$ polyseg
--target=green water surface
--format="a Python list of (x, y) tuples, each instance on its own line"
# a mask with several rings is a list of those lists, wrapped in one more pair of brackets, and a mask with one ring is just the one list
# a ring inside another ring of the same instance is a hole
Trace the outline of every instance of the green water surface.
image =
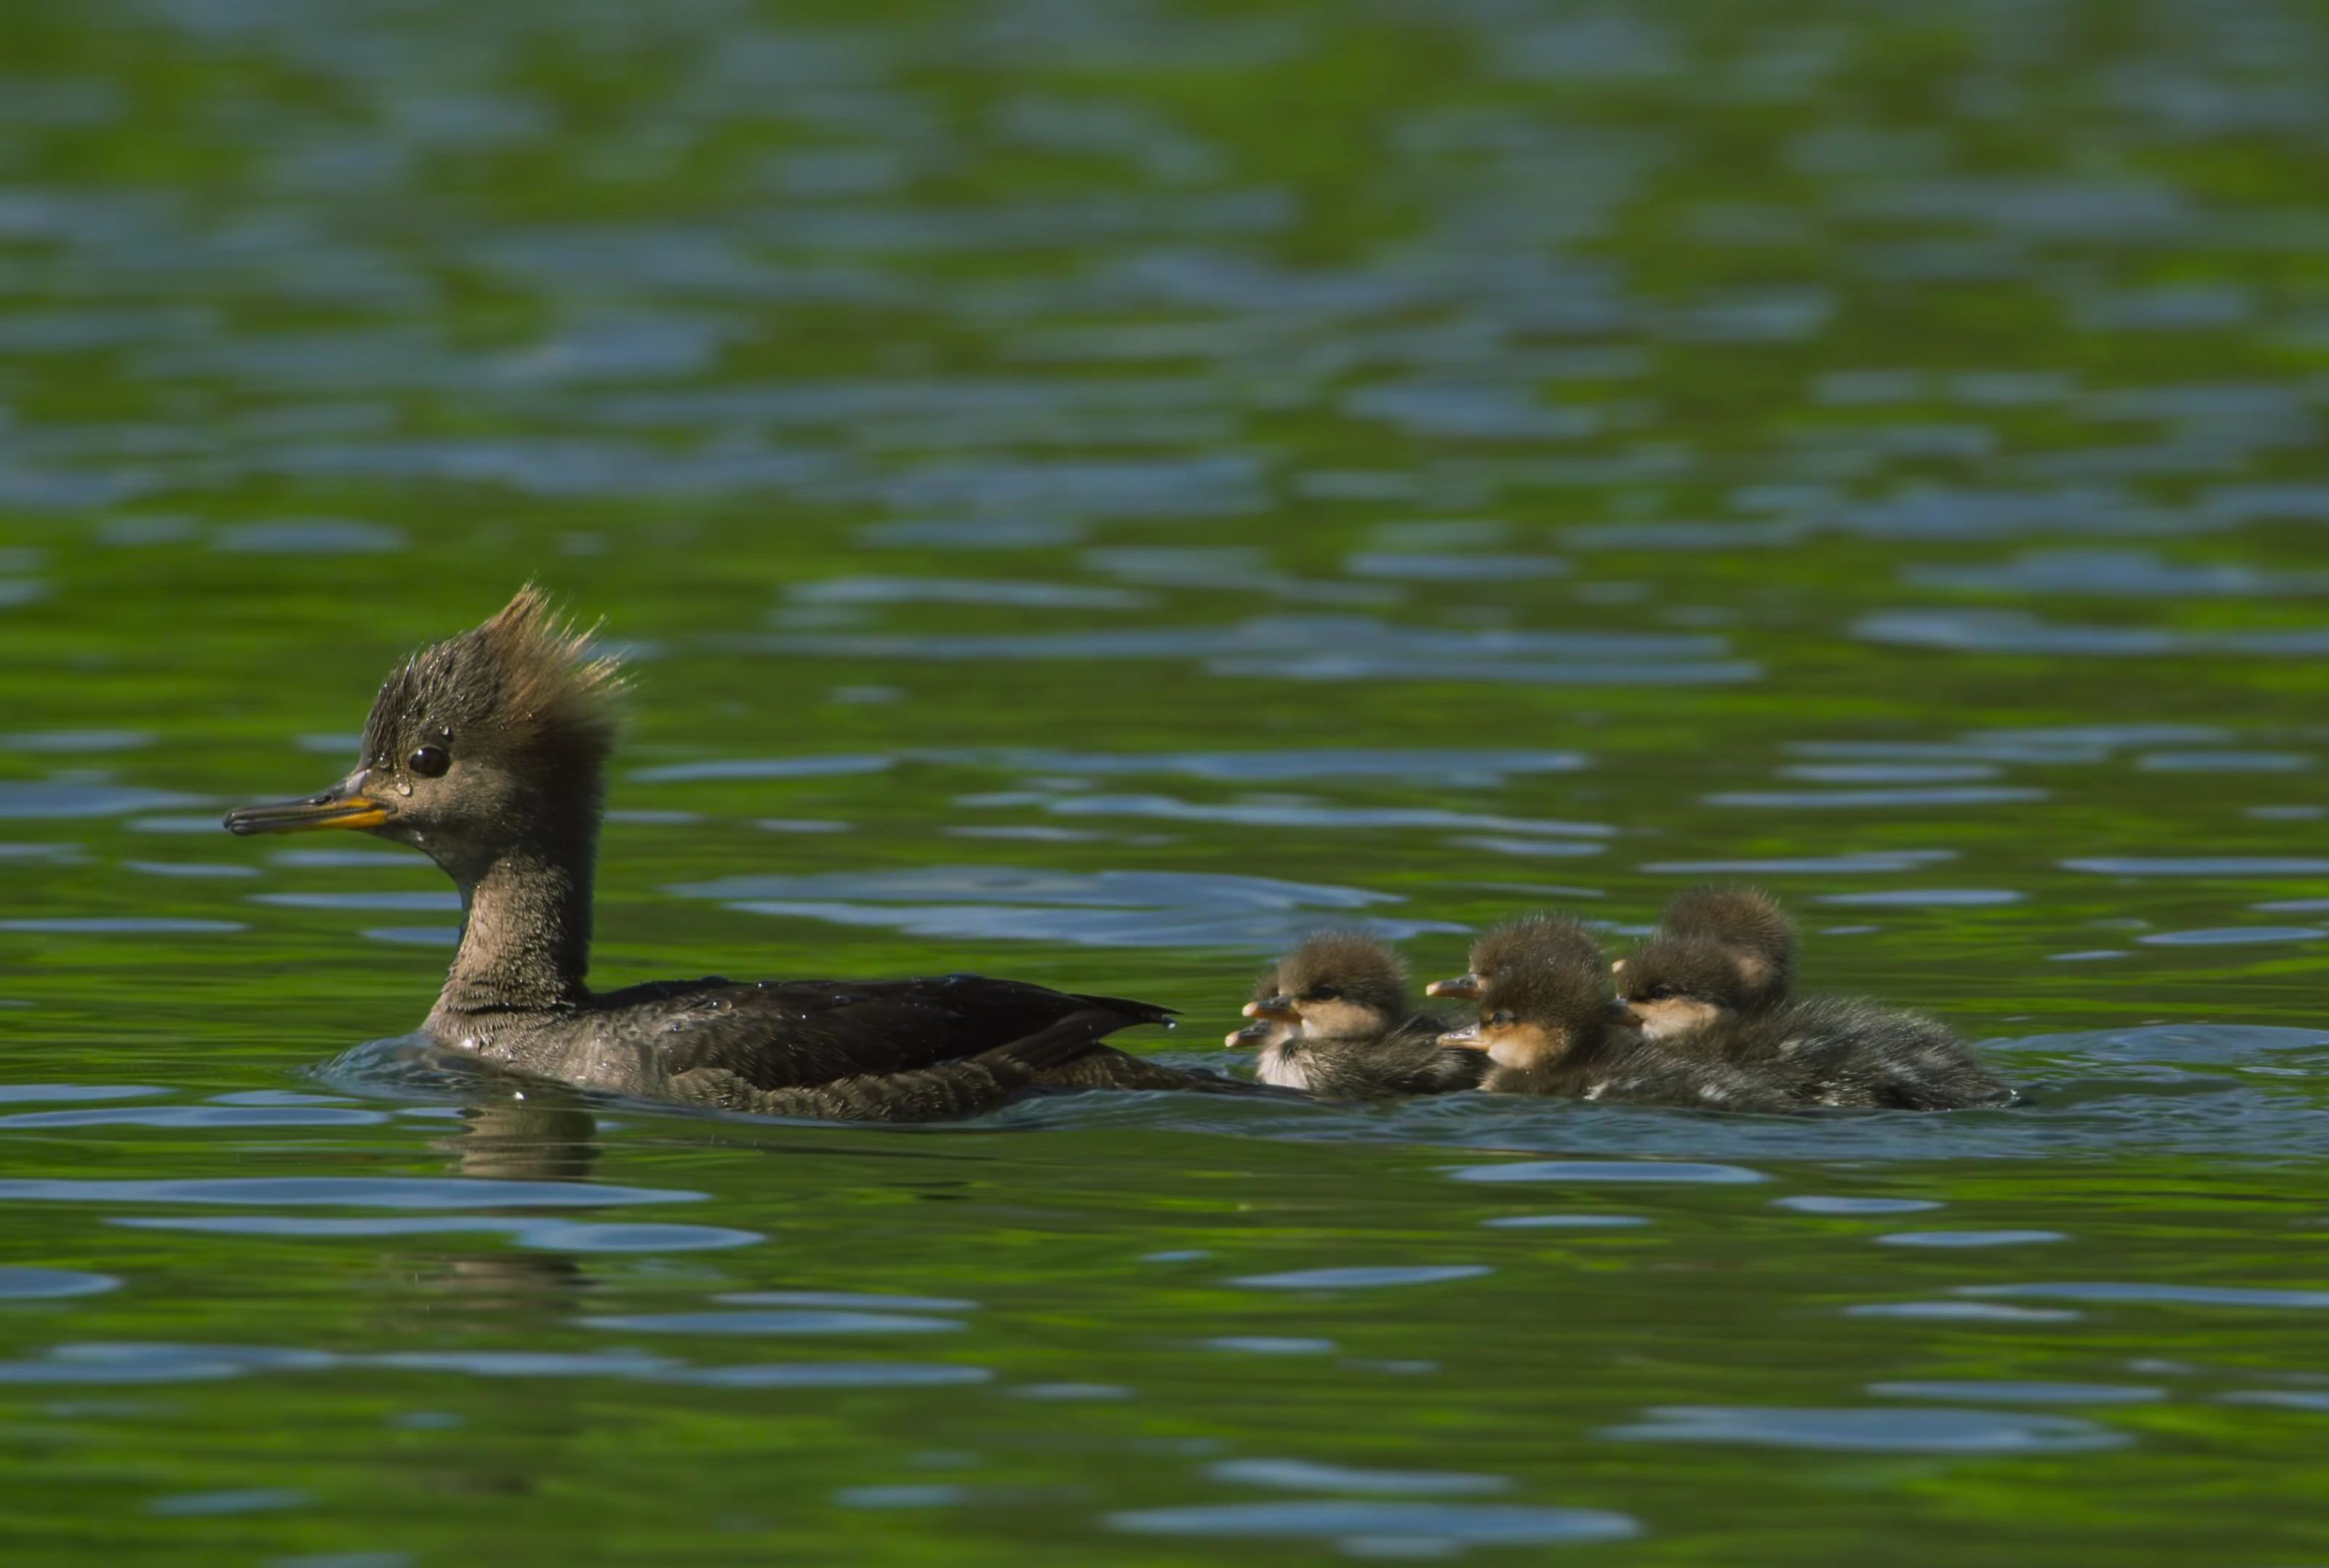
[[(2324, 815), (2329, 523), (2329, 14), (2317, 4), (1325, 4), (100, 0), (0, 14), (0, 1547), (9, 1563), (1254, 1563), (1353, 1556), (1720, 1564), (2292, 1564), (2329, 1556)], [(951, 1129), (854, 1130), (589, 1104), (418, 1073), (393, 1044), (433, 997), (458, 909), (426, 862), (353, 836), (230, 840), (218, 812), (336, 779), (390, 662), (490, 612), (529, 577), (605, 627), (636, 675), (600, 876), (597, 978), (985, 971), (1155, 998), (1187, 1021), (1137, 1045), (1212, 1066), (1258, 961), (1319, 924), (1371, 922), (1437, 976), (1485, 921), (1552, 903), (1627, 936), (1693, 881), (1752, 876), (1798, 910), (1808, 978), (1945, 1015), (2026, 1091), (2006, 1112), (1758, 1119), (1464, 1099), (1372, 1109), (1085, 1096)]]

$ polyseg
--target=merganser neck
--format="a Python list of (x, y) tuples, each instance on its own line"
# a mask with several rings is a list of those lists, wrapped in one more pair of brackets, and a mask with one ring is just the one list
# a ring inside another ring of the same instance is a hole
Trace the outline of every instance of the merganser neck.
[(591, 933), (595, 823), (577, 843), (525, 845), (504, 851), (471, 877), (454, 871), (463, 899), (464, 920), (459, 947), (431, 1016), (432, 1023), (466, 1014), (565, 1011), (584, 1003)]

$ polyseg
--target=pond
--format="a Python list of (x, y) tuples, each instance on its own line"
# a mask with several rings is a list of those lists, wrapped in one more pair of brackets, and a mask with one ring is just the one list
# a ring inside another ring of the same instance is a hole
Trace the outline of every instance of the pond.
[[(2274, 4), (1604, 6), (1502, 0), (775, 5), (104, 0), (11, 16), (0, 61), (0, 1529), (11, 1559), (393, 1567), (490, 1560), (1157, 1564), (1381, 1557), (1814, 1563), (2287, 1563), (2328, 1554), (2327, 946), (2328, 244), (2329, 18)], [(1463, 1098), (1370, 1109), (1146, 1096), (1051, 1098), (966, 1125), (876, 1130), (580, 1101), (413, 1071), (398, 1042), (432, 999), (459, 910), (423, 860), (359, 837), (230, 839), (220, 811), (336, 779), (391, 661), (486, 616), (531, 577), (594, 620), (636, 674), (599, 880), (599, 978), (985, 971), (1155, 999), (1185, 1021), (1136, 1047), (1212, 1067), (1259, 961), (1318, 926), (1367, 926), (1438, 976), (1485, 923), (1550, 904), (1622, 941), (1694, 882), (1752, 879), (1802, 919), (1806, 981), (1944, 1015), (2024, 1092), (1997, 1112), (1762, 1118)]]

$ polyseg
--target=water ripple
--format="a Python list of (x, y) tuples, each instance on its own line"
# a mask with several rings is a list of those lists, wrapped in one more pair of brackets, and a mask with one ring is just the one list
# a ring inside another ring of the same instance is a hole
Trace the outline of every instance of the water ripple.
[(895, 1296), (823, 1291), (778, 1290), (724, 1293), (717, 1299), (725, 1304), (740, 1305), (831, 1308), (909, 1312), (967, 1311), (976, 1309), (980, 1303), (963, 1298)]
[(1744, 791), (1712, 793), (1702, 798), (1711, 806), (1787, 810), (1880, 808), (1907, 806), (1982, 806), (2032, 803), (2047, 799), (2050, 792), (2041, 789), (2015, 787), (1938, 786), (1794, 791)]
[(2155, 1387), (2107, 1384), (1964, 1380), (1887, 1382), (1869, 1384), (1869, 1392), (1879, 1396), (1907, 1399), (1975, 1400), (2003, 1403), (2112, 1405), (2156, 1403), (2165, 1397), (2164, 1391)]
[(236, 933), (249, 929), (240, 922), (202, 919), (159, 917), (42, 917), (0, 920), (0, 931), (61, 935), (211, 935)]
[(2018, 891), (1997, 889), (1894, 889), (1872, 892), (1820, 895), (1816, 902), (1822, 904), (1852, 907), (1914, 908), (1975, 908), (2001, 906), (2023, 902), (2025, 895)]
[(2136, 939), (2140, 945), (2165, 947), (2212, 947), (2311, 941), (2329, 936), (2329, 930), (2312, 927), (2251, 926), (2248, 927), (2212, 928), (2146, 933)]
[(0, 1199), (127, 1204), (141, 1203), (461, 1210), (510, 1205), (580, 1207), (702, 1201), (706, 1195), (689, 1191), (579, 1183), (470, 1178), (299, 1176), (166, 1180), (0, 1179)]
[(1871, 642), (1947, 651), (2041, 656), (2155, 656), (2183, 654), (2219, 654), (2249, 656), (2313, 656), (2329, 650), (2329, 628), (2307, 627), (2282, 629), (2202, 634), (2167, 628), (2052, 623), (2028, 612), (1976, 610), (1902, 610), (1867, 615), (1853, 624), (1853, 634)]
[(1386, 1497), (1458, 1497), (1488, 1495), (1509, 1490), (1511, 1483), (1503, 1477), (1439, 1471), (1361, 1469), (1298, 1459), (1258, 1458), (1221, 1461), (1207, 1467), (1206, 1473), (1215, 1479), (1291, 1490), (1355, 1493)]
[(628, 776), (634, 782), (658, 783), (744, 779), (755, 780), (853, 776), (886, 771), (892, 763), (886, 756), (845, 754), (753, 759), (718, 760), (666, 765), (635, 770)]
[(990, 1383), (995, 1374), (988, 1368), (969, 1365), (883, 1362), (760, 1364), (690, 1368), (660, 1374), (657, 1380), (703, 1386), (744, 1389), (782, 1388), (808, 1389), (926, 1388), (964, 1386)]
[(122, 1100), (165, 1093), (169, 1091), (157, 1087), (136, 1084), (0, 1084), (0, 1104)]
[(1178, 1536), (1333, 1541), (1348, 1552), (1370, 1556), (1436, 1554), (1470, 1544), (1546, 1544), (1630, 1539), (1641, 1529), (1628, 1516), (1607, 1511), (1518, 1506), (1321, 1500), (1197, 1506), (1118, 1512), (1106, 1517), (1110, 1528), (1135, 1534)]
[(1909, 1301), (1892, 1303), (1865, 1303), (1846, 1308), (1846, 1317), (1961, 1323), (2041, 1324), (2075, 1321), (2084, 1316), (2075, 1310), (2023, 1308), (1999, 1304), (1963, 1301)]
[(1950, 850), (1866, 851), (1828, 855), (1649, 862), (1639, 869), (1649, 874), (1712, 876), (1876, 874), (1912, 871), (1956, 858), (1957, 852)]
[(1617, 829), (1604, 824), (1513, 817), (1460, 812), (1436, 808), (1348, 808), (1301, 803), (1253, 801), (1220, 804), (1193, 803), (1161, 795), (1071, 795), (1042, 802), (1045, 810), (1063, 816), (1131, 816), (1180, 822), (1196, 822), (1245, 827), (1370, 830), (1400, 829), (1457, 830), (1601, 838), (1614, 836)]
[(317, 1107), (231, 1106), (212, 1104), (130, 1107), (29, 1112), (0, 1116), (0, 1130), (110, 1126), (181, 1129), (202, 1128), (336, 1127), (380, 1125), (391, 1119), (389, 1112)]
[(383, 1218), (330, 1218), (281, 1215), (177, 1216), (110, 1216), (108, 1223), (127, 1228), (212, 1234), (262, 1236), (273, 1239), (376, 1239), (402, 1236), (475, 1233), (504, 1234), (519, 1246), (539, 1251), (619, 1253), (654, 1253), (724, 1249), (756, 1244), (767, 1239), (759, 1233), (709, 1225), (585, 1223), (475, 1215)]
[[(165, 810), (202, 803), (199, 797), (167, 791), (88, 783), (0, 780), (0, 818), (30, 819), (61, 819), (109, 817)], [(205, 822), (205, 830), (215, 829), (215, 822)]]
[(1494, 1271), (1485, 1265), (1444, 1265), (1440, 1266), (1368, 1266), (1317, 1269), (1237, 1278), (1230, 1283), (1248, 1288), (1275, 1289), (1367, 1289), (1445, 1282), (1484, 1276)]
[(52, 1299), (102, 1293), (119, 1288), (121, 1281), (113, 1276), (85, 1271), (31, 1267), (0, 1267), (0, 1301), (14, 1300)]
[(1326, 923), (1372, 930), (1390, 940), (1427, 930), (1461, 930), (1447, 923), (1356, 912), (1399, 901), (1394, 896), (1357, 889), (1224, 874), (1145, 872), (1069, 873), (997, 865), (966, 865), (902, 871), (736, 876), (673, 887), (676, 895), (720, 900), (740, 911), (946, 937), (1055, 941), (1098, 947), (1275, 948), (1291, 943)]
[(1027, 660), (1177, 659), (1195, 661), (1216, 674), (1313, 680), (1408, 679), (1598, 685), (1704, 685), (1752, 681), (1761, 673), (1754, 664), (1727, 657), (1727, 645), (1719, 638), (1636, 632), (1467, 631), (1393, 626), (1370, 618), (1261, 617), (1227, 626), (995, 634), (788, 634), (735, 641), (738, 648), (842, 659)]
[(1906, 1232), (1880, 1235), (1873, 1239), (1881, 1245), (1929, 1249), (1971, 1249), (2037, 1244), (2068, 1240), (2063, 1233), (2030, 1229)]
[(2148, 753), (2136, 758), (2137, 770), (2146, 772), (2188, 773), (2281, 773), (2310, 770), (2315, 765), (2313, 757), (2299, 753), (2258, 751), (2167, 751)]
[(792, 1310), (673, 1313), (595, 1316), (580, 1319), (586, 1327), (623, 1331), (693, 1335), (799, 1336), (951, 1333), (965, 1327), (953, 1319), (875, 1312), (803, 1309)]
[(1944, 1206), (1940, 1202), (1933, 1200), (1840, 1196), (1795, 1195), (1774, 1200), (1774, 1206), (1801, 1213), (1828, 1215), (1854, 1216), (1884, 1215), (1932, 1211)]
[(2329, 1309), (2329, 1290), (2105, 1281), (2079, 1281), (1961, 1287), (1956, 1294), (1974, 1298), (2013, 1298), (2113, 1304), (2173, 1305), (2315, 1310)]
[(1710, 1185), (1747, 1185), (1768, 1179), (1760, 1173), (1745, 1167), (1727, 1165), (1671, 1161), (1644, 1161), (1546, 1160), (1457, 1167), (1448, 1172), (1456, 1180), (1487, 1183), (1541, 1182), (1598, 1182)]
[(233, 1489), (175, 1494), (156, 1497), (147, 1504), (146, 1511), (158, 1517), (197, 1517), (231, 1516), (305, 1507), (311, 1501), (309, 1494), (294, 1488), (269, 1488)]
[(936, 760), (985, 761), (1030, 773), (1082, 776), (1176, 774), (1216, 782), (1260, 784), (1314, 779), (1389, 779), (1464, 788), (1493, 787), (1513, 776), (1573, 772), (1589, 765), (1587, 754), (1576, 751), (1352, 748), (1318, 748), (1301, 750), (1098, 753), (1033, 751), (924, 754)]
[(2007, 592), (2044, 596), (2185, 599), (2266, 597), (2329, 592), (2329, 572), (2271, 572), (2238, 563), (2169, 563), (2150, 551), (2098, 548), (2043, 550), (2024, 553), (2004, 564), (1968, 566), (1909, 565), (1901, 570), (1902, 581), (1919, 586), (1985, 592)]
[(450, 890), (422, 891), (363, 891), (259, 893), (249, 895), (249, 902), (281, 907), (379, 912), (458, 912), (463, 905), (459, 893)]
[(1645, 1422), (1610, 1429), (1606, 1436), (1632, 1440), (1721, 1443), (1866, 1453), (1960, 1454), (1994, 1456), (2092, 1451), (2125, 1446), (2126, 1436), (2071, 1418), (2027, 1416), (1974, 1409), (1813, 1409), (1681, 1406), (1652, 1409)]
[(2062, 869), (2096, 874), (2142, 877), (2214, 877), (2251, 879), (2281, 878), (2305, 879), (2329, 877), (2329, 858), (2290, 856), (2121, 856), (2074, 858), (2059, 862)]

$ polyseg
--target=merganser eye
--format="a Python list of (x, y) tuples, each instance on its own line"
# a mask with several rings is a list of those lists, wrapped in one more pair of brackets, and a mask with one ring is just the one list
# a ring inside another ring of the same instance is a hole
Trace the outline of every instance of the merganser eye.
[(407, 760), (410, 771), (422, 777), (434, 779), (443, 776), (449, 768), (450, 759), (446, 750), (431, 745), (425, 745), (415, 750)]

